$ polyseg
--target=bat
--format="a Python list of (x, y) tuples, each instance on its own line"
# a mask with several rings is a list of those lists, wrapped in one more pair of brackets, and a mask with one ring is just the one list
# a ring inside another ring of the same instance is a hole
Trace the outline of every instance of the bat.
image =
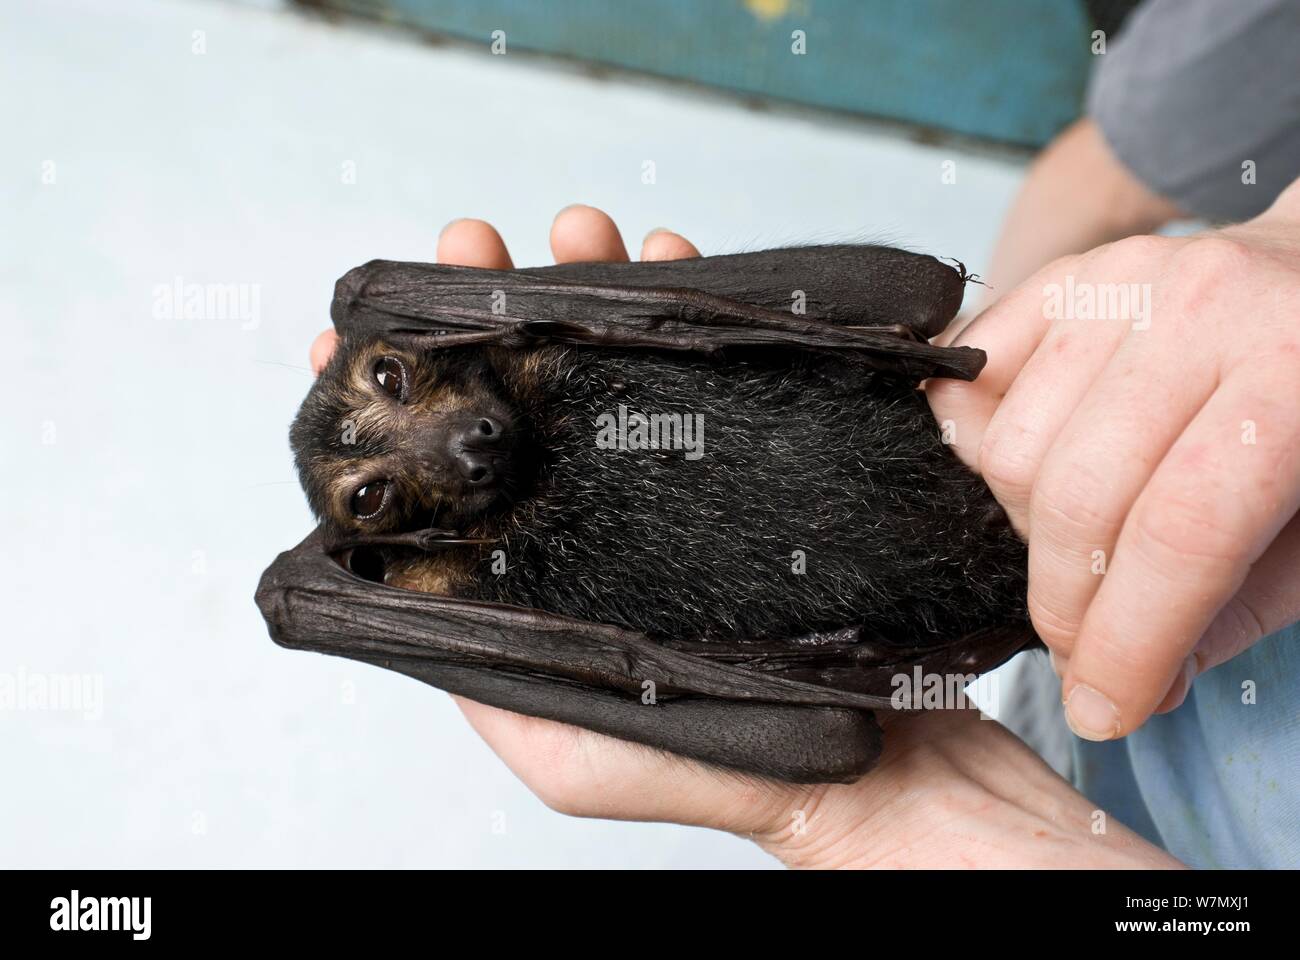
[(484, 703), (575, 725), (732, 770), (790, 782), (849, 782), (867, 772), (879, 757), (883, 735), (873, 713), (897, 708), (900, 678), (977, 676), (1036, 643), (1025, 606), (1026, 550), (985, 485), (945, 445), (917, 385), (932, 377), (975, 379), (986, 358), (979, 349), (931, 345), (960, 308), (967, 272), (928, 256), (882, 246), (830, 245), (651, 263), (587, 263), (508, 271), (376, 260), (352, 270), (337, 282), (330, 312), (341, 343), (300, 409), (290, 433), (299, 473), (319, 526), (264, 573), (256, 597), (275, 643), (373, 663)]

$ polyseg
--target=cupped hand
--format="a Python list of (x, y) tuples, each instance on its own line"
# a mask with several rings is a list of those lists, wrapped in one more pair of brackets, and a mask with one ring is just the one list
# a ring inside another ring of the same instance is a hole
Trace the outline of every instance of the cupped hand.
[(958, 454), (980, 471), (1029, 545), (1029, 609), (1062, 677), (1067, 719), (1078, 735), (1099, 741), (1129, 734), (1151, 715), (1180, 705), (1194, 678), (1300, 617), (1300, 518), (1300, 183), (1264, 215), (1247, 224), (1186, 238), (1134, 237), (1053, 262), (985, 311), (954, 340), (986, 349), (990, 362), (976, 382), (932, 381), (926, 390), (937, 419), (948, 426)]
[[(876, 769), (853, 785), (792, 786), (743, 777), (585, 730), (455, 698), (472, 726), (530, 789), (552, 808), (574, 816), (671, 822), (711, 827), (748, 837), (790, 866), (1172, 866), (1176, 862), (1119, 824), (1111, 822), (998, 723), (967, 710), (881, 719), (888, 726), (884, 753)], [(551, 227), (550, 243), (557, 262), (628, 260), (627, 250), (613, 220), (597, 209), (577, 205), (561, 211)], [(439, 262), (498, 269), (511, 268), (513, 262), (498, 232), (480, 220), (456, 220), (438, 238)], [(690, 242), (670, 231), (656, 229), (642, 241), (642, 260), (670, 260), (700, 255)], [(319, 373), (338, 341), (331, 330), (318, 336), (311, 349), (312, 367)]]

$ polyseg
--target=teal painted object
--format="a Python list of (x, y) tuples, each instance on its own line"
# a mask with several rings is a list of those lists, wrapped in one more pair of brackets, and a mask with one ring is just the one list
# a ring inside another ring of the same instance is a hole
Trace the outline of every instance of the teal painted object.
[[(315, 4), (353, 12), (489, 45), (494, 31), (504, 31), (506, 49), (545, 52), (703, 83), (735, 91), (897, 120), (1021, 145), (1040, 146), (1078, 115), (1091, 63), (1089, 25), (1081, 0), (646, 0), (311, 0)], [(796, 29), (805, 32), (805, 54), (791, 52)]]

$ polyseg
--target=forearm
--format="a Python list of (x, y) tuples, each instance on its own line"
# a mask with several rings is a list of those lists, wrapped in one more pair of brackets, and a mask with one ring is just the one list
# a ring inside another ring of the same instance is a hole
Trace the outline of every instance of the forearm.
[(1058, 257), (1075, 254), (1130, 235), (1151, 232), (1181, 214), (1176, 206), (1143, 186), (1114, 156), (1097, 126), (1086, 118), (1068, 127), (1034, 160), (1003, 224), (986, 281), (989, 286), (986, 296), (989, 303)]

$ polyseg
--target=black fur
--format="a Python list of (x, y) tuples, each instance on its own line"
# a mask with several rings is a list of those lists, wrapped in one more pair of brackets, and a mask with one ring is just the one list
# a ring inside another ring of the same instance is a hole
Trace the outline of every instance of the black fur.
[[(871, 638), (904, 645), (928, 645), (958, 638), (991, 624), (1024, 623), (1025, 549), (983, 483), (946, 449), (923, 396), (909, 387), (840, 362), (813, 358), (780, 367), (760, 361), (719, 363), (674, 357), (569, 350), (552, 354), (544, 377), (545, 393), (517, 398), (547, 457), (535, 495), (522, 502), (499, 529), (508, 564), (505, 575), (492, 575), (489, 555), (481, 562), (474, 596), (639, 629), (661, 639), (777, 639), (857, 625)], [(597, 416), (615, 412), (621, 403), (631, 412), (702, 415), (704, 427), (703, 457), (689, 461), (681, 450), (602, 451), (595, 444)], [(793, 572), (795, 550), (806, 555), (806, 572)]]

